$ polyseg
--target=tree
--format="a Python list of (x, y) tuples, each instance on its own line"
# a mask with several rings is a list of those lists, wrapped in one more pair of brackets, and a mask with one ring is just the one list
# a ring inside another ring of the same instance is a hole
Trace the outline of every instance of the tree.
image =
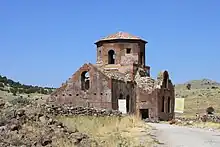
[(190, 90), (191, 90), (191, 84), (189, 82), (186, 86), (187, 89)]
[(0, 87), (4, 88), (4, 84), (0, 82)]
[(208, 107), (206, 110), (207, 113), (209, 114), (213, 114), (214, 110), (215, 111), (213, 107)]
[(23, 88), (19, 88), (18, 91), (20, 94), (24, 93), (24, 89)]
[(18, 89), (16, 88), (10, 88), (10, 92), (13, 93), (13, 96), (17, 96), (16, 95), (18, 91)]

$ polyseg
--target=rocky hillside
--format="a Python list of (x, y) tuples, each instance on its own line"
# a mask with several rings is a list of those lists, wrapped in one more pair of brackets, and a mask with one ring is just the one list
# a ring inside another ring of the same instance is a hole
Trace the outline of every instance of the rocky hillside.
[(220, 114), (220, 106), (219, 108), (220, 102), (220, 83), (217, 82), (209, 79), (204, 79), (200, 80), (195, 80), (189, 81), (183, 84), (177, 84), (175, 88), (176, 92), (176, 97), (183, 98), (185, 98), (185, 108), (184, 115), (193, 116), (197, 113), (205, 113), (207, 108), (211, 106), (215, 109), (215, 113)]

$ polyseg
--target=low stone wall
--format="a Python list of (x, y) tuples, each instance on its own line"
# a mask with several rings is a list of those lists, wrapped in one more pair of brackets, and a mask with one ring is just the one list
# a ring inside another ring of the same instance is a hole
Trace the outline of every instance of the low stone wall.
[(69, 106), (67, 105), (47, 105), (45, 104), (41, 106), (46, 110), (44, 111), (50, 114), (57, 115), (73, 116), (78, 115), (96, 116), (122, 116), (122, 113), (119, 111), (115, 110), (99, 109), (90, 107), (86, 107), (76, 106), (74, 107), (70, 105)]
[(220, 123), (220, 116), (212, 115), (204, 115), (200, 116), (196, 116), (195, 118), (189, 118), (179, 117), (175, 117), (176, 120), (187, 121), (191, 121), (196, 122), (200, 121), (205, 122), (209, 122)]
[[(73, 129), (74, 128), (68, 129), (63, 123), (58, 121), (52, 113), (49, 114), (48, 112), (54, 112), (52, 111), (48, 111), (46, 112), (43, 110), (44, 106), (35, 107), (34, 105), (30, 105), (17, 110), (13, 109), (0, 117), (0, 147), (19, 146), (25, 147), (30, 146), (46, 146), (50, 147), (55, 146), (62, 146), (58, 143), (62, 144), (62, 140), (69, 144), (79, 147), (87, 147), (98, 146), (97, 142), (91, 138), (87, 135), (78, 131), (77, 128)], [(62, 139), (60, 143), (58, 139)], [(51, 108), (48, 105), (47, 108)], [(47, 109), (50, 110), (55, 110), (53, 109)], [(2, 114), (4, 111), (2, 109)]]

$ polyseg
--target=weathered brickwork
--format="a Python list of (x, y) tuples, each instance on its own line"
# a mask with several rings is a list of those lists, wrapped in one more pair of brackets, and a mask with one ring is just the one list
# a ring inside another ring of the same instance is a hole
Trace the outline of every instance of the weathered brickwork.
[[(108, 36), (96, 42), (97, 48), (97, 57), (96, 64), (87, 63), (80, 68), (59, 88), (49, 97), (48, 102), (51, 102), (59, 104), (71, 104), (77, 106), (86, 106), (118, 110), (121, 109), (126, 109), (126, 113), (139, 115), (143, 118), (147, 118), (157, 120), (159, 119), (164, 120), (172, 119), (174, 116), (174, 87), (170, 79), (167, 71), (160, 72), (156, 80), (150, 77), (150, 67), (146, 65), (145, 48), (145, 44), (148, 42), (124, 32), (119, 32)], [(122, 105), (120, 100), (125, 101), (127, 103)]]

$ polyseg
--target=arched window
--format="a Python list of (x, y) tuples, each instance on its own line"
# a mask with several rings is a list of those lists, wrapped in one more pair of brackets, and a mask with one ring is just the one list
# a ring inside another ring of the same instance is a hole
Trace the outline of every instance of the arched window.
[(108, 53), (108, 64), (115, 64), (115, 54), (114, 50), (109, 50)]
[(85, 71), (81, 74), (81, 90), (88, 90), (90, 87), (90, 81), (89, 72)]
[(168, 82), (169, 76), (167, 71), (166, 70), (163, 74), (163, 82), (164, 88), (168, 88)]

